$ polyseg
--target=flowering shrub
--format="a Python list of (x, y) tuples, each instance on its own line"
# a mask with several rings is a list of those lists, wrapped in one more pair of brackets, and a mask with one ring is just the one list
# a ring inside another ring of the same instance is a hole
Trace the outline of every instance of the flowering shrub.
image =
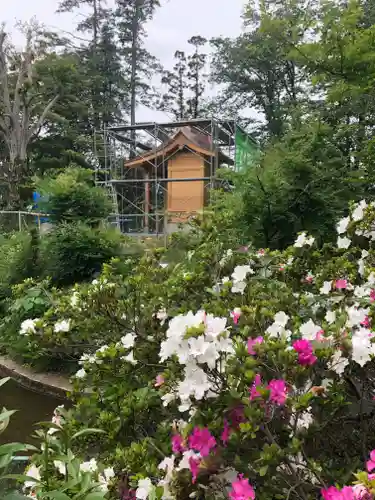
[(103, 500), (111, 487), (115, 474), (113, 468), (105, 467), (97, 462), (95, 458), (83, 462), (73, 454), (71, 447), (80, 435), (98, 433), (98, 430), (86, 428), (75, 434), (71, 434), (65, 424), (69, 417), (69, 413), (60, 405), (55, 411), (51, 422), (41, 423), (42, 429), (37, 431), (35, 436), (40, 442), (40, 449), (34, 448), (35, 452), (31, 459), (31, 463), (26, 469), (25, 474), (20, 476), (14, 475), (13, 477), (23, 483), (23, 491), (29, 497), (38, 500), (53, 498), (64, 500)]
[[(325, 245), (319, 249), (310, 235), (300, 233), (294, 246), (282, 252), (245, 248), (231, 249), (214, 228), (202, 229), (207, 235), (175, 265), (165, 263), (163, 250), (158, 249), (145, 255), (137, 264), (116, 262), (106, 267), (96, 283), (70, 291), (50, 313), (51, 338), (84, 338), (92, 342), (83, 354), (74, 380), (75, 416), (69, 423), (74, 428), (88, 423), (107, 432), (94, 441), (99, 457), (125, 475), (122, 498), (168, 498), (295, 499), (372, 498), (374, 492), (372, 463), (375, 459), (367, 450), (375, 449), (374, 353), (375, 253), (372, 247), (375, 236), (375, 208), (362, 202), (351, 208), (350, 216), (338, 222), (337, 246)], [(37, 323), (23, 325), (31, 338), (43, 338), (47, 331)], [(80, 440), (79, 447), (92, 446), (92, 442)], [(368, 459), (367, 472), (357, 472)]]

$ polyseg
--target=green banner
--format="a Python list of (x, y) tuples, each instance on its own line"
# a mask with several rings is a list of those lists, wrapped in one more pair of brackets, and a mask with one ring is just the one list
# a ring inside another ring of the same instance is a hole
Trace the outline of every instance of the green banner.
[(240, 171), (253, 165), (257, 157), (258, 149), (255, 143), (251, 140), (249, 136), (242, 131), (237, 129), (235, 136), (235, 170)]

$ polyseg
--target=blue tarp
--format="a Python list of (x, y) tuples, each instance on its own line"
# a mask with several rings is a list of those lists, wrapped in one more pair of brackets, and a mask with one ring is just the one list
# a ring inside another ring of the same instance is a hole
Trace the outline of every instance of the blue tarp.
[[(41, 211), (40, 210), (38, 205), (38, 201), (42, 199), (42, 196), (37, 192), (33, 192), (33, 210), (37, 212)], [(45, 223), (49, 221), (49, 218), (47, 217), (39, 217), (40, 223)], [(38, 222), (38, 217), (35, 217), (35, 220), (37, 224)]]

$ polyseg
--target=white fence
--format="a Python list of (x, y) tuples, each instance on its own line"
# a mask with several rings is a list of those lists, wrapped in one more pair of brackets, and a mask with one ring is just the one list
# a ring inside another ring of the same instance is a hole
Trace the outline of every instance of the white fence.
[(0, 210), (0, 232), (5, 231), (20, 231), (34, 227), (38, 227), (40, 229), (43, 224), (48, 217), (48, 215), (40, 213), (35, 212), (19, 211), (14, 211)]

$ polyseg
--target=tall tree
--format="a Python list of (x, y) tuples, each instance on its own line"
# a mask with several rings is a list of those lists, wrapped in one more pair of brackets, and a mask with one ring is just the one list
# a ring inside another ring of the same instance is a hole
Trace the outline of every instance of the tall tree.
[[(306, 230), (325, 239), (336, 238), (335, 221), (340, 215), (344, 215), (350, 200), (374, 199), (375, 172), (373, 167), (375, 155), (374, 139), (375, 121), (375, 93), (373, 87), (375, 72), (375, 26), (365, 22), (367, 14), (360, 1), (338, 2), (333, 0), (321, 2), (311, 19), (311, 36), (301, 40), (291, 41), (288, 58), (305, 78), (311, 99), (301, 99), (300, 93), (292, 112), (283, 106), (287, 95), (281, 93), (280, 108), (286, 118), (282, 134), (266, 143), (258, 167), (248, 169), (239, 179), (237, 186), (242, 199), (241, 226), (249, 235), (256, 245), (280, 248), (292, 243), (298, 231)], [(281, 17), (280, 24), (287, 22)], [(297, 114), (298, 120), (291, 121)]]
[(207, 80), (207, 76), (205, 72), (207, 60), (207, 54), (201, 52), (202, 47), (207, 43), (206, 39), (198, 35), (188, 40), (188, 43), (194, 47), (193, 53), (188, 55), (183, 51), (176, 51), (174, 57), (176, 61), (172, 71), (165, 70), (162, 75), (161, 84), (167, 88), (157, 105), (158, 109), (172, 114), (175, 119), (179, 120), (191, 118), (197, 118), (201, 115), (202, 102)]
[(74, 51), (80, 58), (87, 75), (87, 80), (91, 93), (90, 114), (89, 119), (92, 129), (99, 130), (118, 120), (123, 110), (122, 104), (127, 91), (127, 85), (117, 44), (114, 12), (105, 6), (105, 0), (63, 0), (59, 6), (58, 12), (70, 12), (78, 9), (89, 8), (88, 14), (78, 23), (77, 31), (88, 36), (87, 42), (82, 44)]
[(28, 150), (30, 145), (39, 135), (49, 114), (61, 96), (61, 88), (56, 87), (52, 95), (46, 96), (43, 90), (43, 84), (36, 70), (36, 64), (45, 54), (44, 44), (40, 43), (40, 27), (31, 22), (25, 29), (26, 43), (23, 52), (16, 51), (7, 41), (7, 35), (3, 28), (0, 32), (0, 135), (6, 147), (5, 159), (1, 166), (1, 181), (6, 189), (3, 204), (13, 209), (19, 209), (21, 202), (21, 186), (23, 182), (30, 174), (28, 163)]
[(155, 58), (145, 49), (144, 42), (146, 36), (145, 25), (153, 16), (156, 8), (160, 5), (159, 0), (116, 0), (116, 13), (118, 34), (121, 47), (121, 51), (126, 69), (130, 76), (129, 86), (130, 100), (130, 123), (133, 125), (136, 121), (136, 112), (137, 104), (141, 102), (145, 104), (149, 104), (151, 93), (151, 86), (149, 82), (152, 78), (154, 71), (158, 68), (158, 64)]
[(158, 109), (172, 114), (176, 120), (182, 120), (187, 117), (187, 96), (186, 94), (189, 87), (188, 80), (187, 81), (188, 69), (185, 52), (181, 51), (176, 51), (174, 57), (176, 62), (172, 71), (164, 71), (161, 81), (162, 85), (167, 86), (167, 91), (163, 94), (159, 103), (158, 104)]
[(307, 96), (308, 82), (305, 75), (292, 56), (291, 51), (302, 43), (314, 17), (314, 3), (301, 0), (274, 1), (264, 0), (258, 4), (249, 2), (245, 11), (244, 20), (247, 30), (236, 39), (224, 38), (217, 38), (212, 41), (215, 51), (213, 59), (213, 69), (212, 78), (218, 84), (224, 85), (224, 92), (226, 100), (232, 101), (236, 111), (251, 107), (264, 116), (265, 124), (260, 127), (265, 138), (282, 136), (296, 107)]
[(188, 43), (192, 45), (195, 49), (193, 54), (188, 56), (188, 64), (189, 72), (188, 70), (189, 88), (192, 94), (192, 95), (188, 101), (189, 113), (192, 118), (198, 118), (200, 113), (201, 99), (204, 93), (206, 84), (205, 76), (204, 72), (206, 68), (207, 58), (207, 54), (201, 52), (201, 49), (207, 42), (206, 38), (199, 36), (194, 36), (188, 40)]

